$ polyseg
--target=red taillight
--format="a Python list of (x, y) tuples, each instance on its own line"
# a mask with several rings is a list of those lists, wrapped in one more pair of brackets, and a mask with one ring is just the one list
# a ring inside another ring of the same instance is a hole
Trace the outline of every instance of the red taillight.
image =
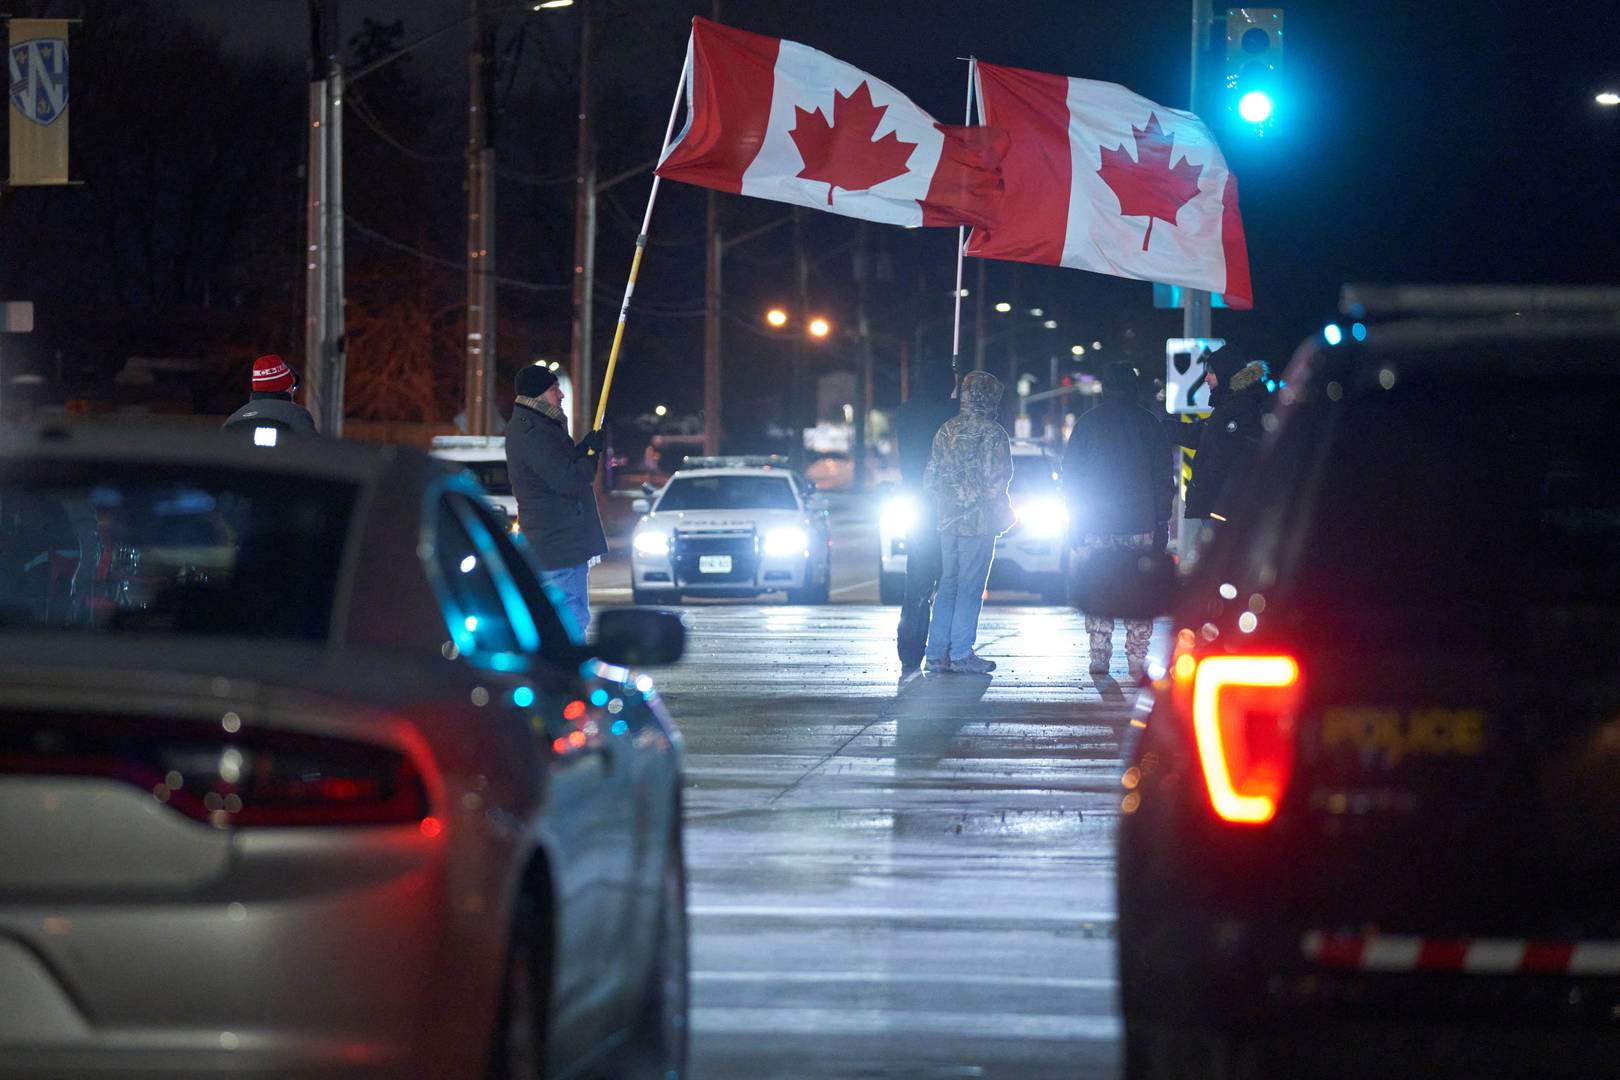
[(10, 718), (0, 733), (0, 773), (105, 777), (138, 786), (186, 817), (223, 827), (362, 825), (419, 822), (430, 810), (421, 776), (406, 754), (371, 744), (279, 731), (226, 731), (214, 725), (185, 724), (132, 717), (34, 715)]
[(1294, 756), (1294, 720), (1299, 688), (1299, 668), (1288, 656), (1210, 656), (1199, 661), (1193, 674), (1192, 718), (1200, 762), (1213, 809), (1225, 822), (1261, 824), (1271, 821), (1292, 774)]

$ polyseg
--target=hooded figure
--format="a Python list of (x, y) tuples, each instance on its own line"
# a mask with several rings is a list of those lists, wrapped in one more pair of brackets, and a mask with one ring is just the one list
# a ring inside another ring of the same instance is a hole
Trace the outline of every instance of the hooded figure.
[[(1185, 513), (1187, 517), (1225, 520), (1227, 503), (1226, 489), (1231, 479), (1241, 473), (1263, 433), (1261, 421), (1265, 406), (1267, 367), (1261, 360), (1244, 364), (1234, 358), (1217, 364), (1224, 354), (1218, 351), (1210, 359), (1210, 375), (1216, 380), (1211, 392), (1211, 415), (1199, 424), (1177, 426), (1198, 429), (1192, 479), (1189, 483)], [(1182, 445), (1191, 445), (1190, 432), (1176, 431)]]
[[(1064, 453), (1062, 480), (1079, 560), (1098, 550), (1117, 548), (1148, 550), (1161, 546), (1155, 538), (1170, 512), (1174, 475), (1169, 441), (1154, 415), (1137, 403), (1137, 374), (1128, 364), (1114, 363), (1103, 372), (1101, 403), (1077, 419)], [(1086, 614), (1085, 622), (1089, 637), (1091, 674), (1102, 677), (1108, 673), (1112, 654), (1113, 618)], [(1143, 681), (1152, 620), (1126, 620), (1125, 654), (1130, 679)]]
[(973, 650), (982, 600), (998, 535), (1010, 528), (1015, 520), (1007, 490), (1013, 473), (1009, 437), (994, 417), (1002, 396), (1002, 384), (991, 374), (975, 370), (961, 381), (959, 414), (944, 423), (934, 437), (923, 486), (935, 505), (941, 542), (941, 572), (924, 655), (928, 671), (985, 674), (995, 669), (994, 663), (977, 656)]
[(250, 401), (232, 414), (222, 425), (222, 430), (234, 431), (266, 428), (298, 434), (313, 434), (317, 431), (313, 418), (307, 409), (295, 402), (293, 396), (298, 387), (298, 375), (278, 354), (268, 354), (255, 359), (252, 364)]

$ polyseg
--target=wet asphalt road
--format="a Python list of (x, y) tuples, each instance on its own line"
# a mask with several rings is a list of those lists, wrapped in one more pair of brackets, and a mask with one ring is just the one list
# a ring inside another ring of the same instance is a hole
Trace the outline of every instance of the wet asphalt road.
[[(897, 609), (848, 603), (816, 608), (765, 603), (691, 605), (689, 657), (659, 678), (687, 739), (686, 808), (693, 960), (693, 1076), (698, 1078), (931, 1077), (1112, 1077), (1117, 1073), (1119, 1028), (1115, 996), (1112, 844), (1119, 802), (1119, 747), (1137, 695), (1106, 680), (1100, 689), (1083, 672), (1084, 636), (1078, 615), (1067, 609), (994, 605), (984, 611), (979, 650), (1002, 665), (993, 677), (927, 676), (900, 685), (892, 643)], [(1123, 675), (1122, 632), (1114, 660)]]

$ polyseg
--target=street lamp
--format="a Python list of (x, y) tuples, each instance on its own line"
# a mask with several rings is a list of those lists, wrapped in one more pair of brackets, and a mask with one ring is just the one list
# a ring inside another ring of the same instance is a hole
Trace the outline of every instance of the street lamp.
[(819, 339), (827, 337), (831, 330), (831, 324), (825, 319), (817, 316), (808, 323), (808, 331), (812, 337)]
[(1620, 92), (1610, 91), (1605, 91), (1596, 95), (1595, 100), (1597, 104), (1607, 107), (1613, 107), (1620, 106)]
[(654, 409), (654, 414), (659, 417), (664, 417), (667, 413), (667, 407), (662, 404), (657, 404)]
[(788, 321), (788, 316), (786, 312), (779, 308), (772, 308), (766, 313), (765, 318), (768, 325), (774, 328), (780, 329), (786, 325)]
[(536, 11), (564, 8), (572, 6), (575, 0), (543, 0), (543, 2), (534, 4), (531, 10)]
[(1008, 302), (1003, 301), (995, 304), (994, 309), (997, 313), (1005, 314), (1010, 312), (1012, 309), (1012, 305)]
[(1076, 357), (1083, 357), (1087, 351), (1085, 346), (1081, 344), (1076, 344), (1071, 347), (1071, 354)]

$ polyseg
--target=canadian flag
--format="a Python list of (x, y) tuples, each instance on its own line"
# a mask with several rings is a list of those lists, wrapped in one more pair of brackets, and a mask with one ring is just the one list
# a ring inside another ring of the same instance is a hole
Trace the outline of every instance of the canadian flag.
[(1007, 132), (1008, 148), (1002, 164), (1006, 204), (1018, 210), (971, 234), (968, 255), (1079, 268), (1117, 276), (1175, 284), (1222, 294), (1230, 308), (1250, 309), (1253, 297), (1236, 183), (1208, 127), (1194, 114), (1165, 108), (1118, 85), (980, 63), (976, 65), (981, 122)]
[(998, 164), (1006, 142), (1000, 132), (984, 127), (951, 127), (940, 124), (891, 86), (848, 64), (800, 44), (735, 29), (695, 17), (692, 34), (692, 72), (686, 88), (687, 124), (666, 150), (657, 171), (660, 176), (705, 187), (801, 205), (863, 219), (907, 226), (994, 225), (1002, 188)]

